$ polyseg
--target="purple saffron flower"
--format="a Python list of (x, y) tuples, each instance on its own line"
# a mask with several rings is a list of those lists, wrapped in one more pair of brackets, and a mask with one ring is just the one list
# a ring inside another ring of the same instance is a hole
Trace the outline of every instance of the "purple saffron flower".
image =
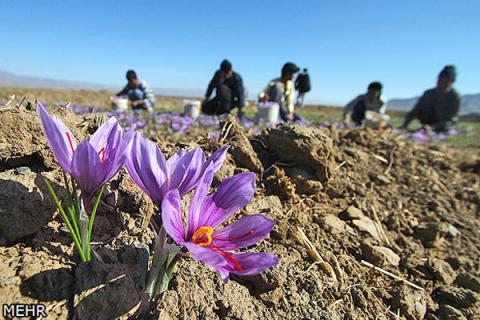
[(217, 191), (207, 195), (207, 193), (213, 178), (213, 170), (210, 166), (206, 171), (196, 189), (189, 206), (187, 228), (185, 229), (182, 220), (180, 197), (178, 190), (172, 190), (167, 193), (162, 204), (162, 219), (165, 230), (179, 246), (183, 246), (191, 253), (194, 258), (212, 267), (219, 272), (224, 281), (228, 281), (230, 274), (245, 275), (254, 275), (279, 263), (278, 257), (270, 253), (233, 253), (232, 251), (244, 248), (253, 245), (266, 237), (275, 225), (274, 221), (260, 214), (256, 214), (245, 217), (219, 230), (214, 230), (233, 214), (248, 204), (254, 196), (255, 188), (255, 175), (249, 172), (236, 175), (226, 179), (219, 185)]
[(178, 189), (181, 195), (185, 195), (196, 187), (207, 166), (211, 164), (214, 172), (218, 171), (226, 157), (226, 153), (229, 147), (228, 145), (218, 150), (206, 161), (204, 152), (198, 147), (187, 153), (183, 148), (166, 161), (162, 153), (156, 144), (152, 141), (144, 137), (137, 131), (133, 137), (130, 155), (126, 162), (126, 166), (130, 175), (137, 185), (159, 206), (160, 206), (165, 195), (170, 189)]
[(75, 138), (71, 131), (60, 120), (54, 116), (49, 116), (44, 106), (39, 103), (37, 110), (42, 122), (44, 130), (50, 147), (59, 165), (68, 173), (74, 177), (81, 189), (86, 199), (90, 199), (94, 192), (112, 178), (121, 168), (125, 163), (128, 153), (133, 132), (129, 132), (124, 136), (121, 128), (114, 116), (105, 123), (91, 136), (90, 140), (81, 142), (78, 146)]

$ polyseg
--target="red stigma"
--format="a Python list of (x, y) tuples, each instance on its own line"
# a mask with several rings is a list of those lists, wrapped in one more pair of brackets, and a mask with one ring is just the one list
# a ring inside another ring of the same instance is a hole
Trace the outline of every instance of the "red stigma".
[(243, 271), (244, 269), (239, 263), (239, 262), (234, 259), (233, 256), (219, 248), (215, 244), (211, 243), (210, 246), (211, 249), (216, 252), (219, 253), (230, 262), (235, 265), (235, 266), (239, 271)]
[(69, 132), (66, 132), (66, 135), (72, 151), (72, 153), (74, 153), (74, 149), (73, 145)]

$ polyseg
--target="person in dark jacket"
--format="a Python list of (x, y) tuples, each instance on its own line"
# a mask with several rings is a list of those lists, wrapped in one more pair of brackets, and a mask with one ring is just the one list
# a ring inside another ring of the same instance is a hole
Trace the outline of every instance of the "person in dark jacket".
[(437, 84), (435, 88), (425, 91), (414, 107), (407, 115), (401, 129), (407, 129), (411, 121), (416, 118), (425, 127), (429, 127), (435, 131), (440, 132), (446, 131), (455, 123), (456, 117), (459, 111), (461, 99), (459, 94), (452, 86), (456, 78), (456, 72), (455, 67), (451, 65), (448, 65), (443, 68), (438, 77)]
[(302, 73), (298, 75), (295, 81), (295, 88), (298, 92), (296, 103), (296, 106), (302, 108), (304, 107), (304, 104), (305, 94), (311, 90), (311, 85), (310, 78), (308, 73), (308, 69), (304, 68)]
[(156, 100), (155, 94), (154, 93), (145, 81), (138, 79), (136, 72), (133, 70), (127, 70), (126, 76), (128, 83), (121, 91), (116, 94), (116, 96), (123, 96), (127, 97), (129, 101), (129, 105), (135, 110), (153, 110)]
[[(243, 108), (245, 104), (245, 92), (241, 76), (232, 70), (232, 64), (227, 60), (223, 60), (220, 66), (220, 70), (217, 70), (209, 84), (205, 95), (205, 99), (202, 104), (202, 112), (209, 115), (218, 115), (228, 113), (234, 108), (238, 108), (238, 114), (241, 118), (243, 114)], [(216, 93), (215, 98), (211, 99), (210, 98), (215, 88)]]

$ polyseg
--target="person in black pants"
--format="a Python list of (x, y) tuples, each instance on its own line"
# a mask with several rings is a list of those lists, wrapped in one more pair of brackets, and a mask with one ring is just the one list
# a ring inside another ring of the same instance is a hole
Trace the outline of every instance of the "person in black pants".
[[(205, 95), (205, 99), (202, 104), (202, 112), (208, 115), (219, 115), (228, 113), (233, 109), (238, 107), (238, 115), (243, 117), (243, 109), (245, 102), (245, 92), (241, 76), (232, 70), (232, 64), (227, 60), (223, 60), (220, 66), (220, 69), (216, 71), (212, 79), (209, 84)], [(216, 94), (214, 98), (210, 100), (210, 98), (215, 88)]]

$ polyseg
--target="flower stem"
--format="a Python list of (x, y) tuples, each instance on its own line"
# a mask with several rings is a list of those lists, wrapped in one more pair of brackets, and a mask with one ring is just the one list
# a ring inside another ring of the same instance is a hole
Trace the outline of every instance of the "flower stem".
[(163, 248), (166, 238), (166, 233), (164, 230), (163, 226), (162, 226), (155, 240), (153, 260), (149, 271), (147, 281), (145, 287), (145, 294), (151, 299), (153, 296), (155, 287), (158, 280), (159, 274), (165, 261), (165, 258), (163, 254)]
[(67, 211), (69, 212), (71, 220), (72, 220), (72, 225), (76, 234), (79, 239), (80, 237), (80, 230), (76, 221), (77, 220), (76, 217), (75, 207), (73, 204), (69, 207), (67, 207)]
[(75, 244), (79, 253), (80, 256), (83, 262), (87, 261), (82, 248), (80, 241), (77, 236), (77, 235), (70, 222), (55, 192), (50, 184), (46, 178), (45, 182), (50, 193), (63, 219), (71, 233)]
[(91, 255), (91, 250), (90, 245), (93, 228), (93, 225), (97, 210), (102, 195), (104, 190), (104, 186), (102, 186), (99, 191), (95, 202), (91, 212), (88, 227), (88, 239), (87, 244), (88, 242), (87, 251), (87, 258), (90, 259)]

